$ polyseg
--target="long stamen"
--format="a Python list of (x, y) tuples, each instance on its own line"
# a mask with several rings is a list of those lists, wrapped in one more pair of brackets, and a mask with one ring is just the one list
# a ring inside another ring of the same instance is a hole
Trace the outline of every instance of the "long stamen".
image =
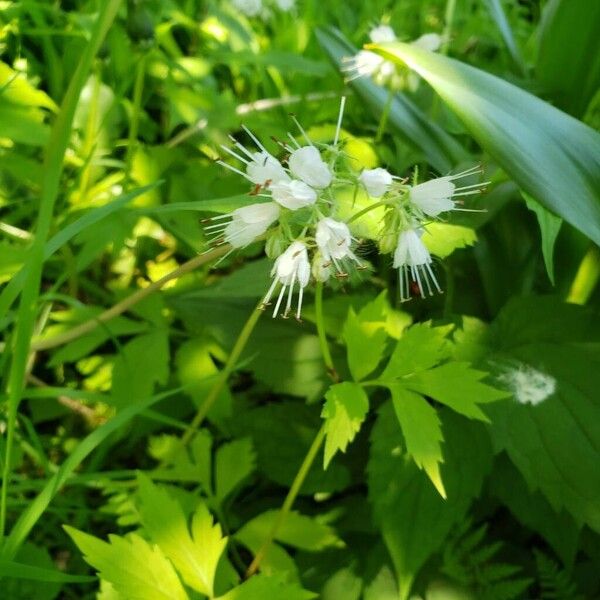
[(266, 153), (269, 154), (269, 153), (266, 149), (254, 134), (244, 125), (241, 126), (244, 130), (254, 142), (257, 146), (260, 149)]
[(302, 134), (307, 143), (311, 146), (313, 145), (312, 142), (301, 125), (298, 120), (294, 114), (290, 114), (290, 116)]
[(222, 166), (232, 171), (250, 181), (252, 181), (250, 177), (247, 174), (227, 163), (222, 160), (217, 160), (216, 162)]
[(279, 311), (280, 306), (287, 286), (283, 284), (275, 307), (272, 316), (274, 318), (276, 317)]
[(303, 298), (303, 289), (304, 289), (301, 285), (299, 289), (298, 300), (297, 311), (296, 316), (296, 318), (299, 322), (301, 319), (301, 310)]
[(279, 280), (275, 277), (265, 296), (263, 300), (262, 305), (263, 308), (267, 306), (270, 302), (271, 297), (274, 291), (278, 281)]
[(440, 287), (434, 274), (430, 264), (426, 262), (426, 267), (436, 288), (439, 293), (443, 293)]
[(333, 145), (337, 145), (339, 137), (345, 106), (346, 101), (346, 97), (342, 95), (340, 106), (338, 118), (335, 135)]
[(254, 158), (251, 152), (244, 147), (240, 142), (233, 137), (234, 136), (228, 135), (229, 139), (233, 142), (235, 146), (250, 158), (250, 160), (253, 160)]
[(250, 161), (247, 160), (243, 157), (239, 155), (225, 145), (221, 145), (220, 147), (225, 151), (238, 160), (244, 163), (244, 164), (248, 164)]

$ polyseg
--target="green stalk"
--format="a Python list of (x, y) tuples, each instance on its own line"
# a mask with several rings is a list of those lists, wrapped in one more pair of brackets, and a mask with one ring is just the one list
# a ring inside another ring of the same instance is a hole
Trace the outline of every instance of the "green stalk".
[(375, 138), (375, 143), (379, 143), (381, 140), (385, 131), (391, 107), (392, 102), (394, 97), (394, 89), (389, 89), (387, 97), (381, 116)]
[(303, 461), (301, 466), (294, 479), (287, 495), (276, 519), (267, 537), (257, 552), (245, 575), (248, 578), (257, 572), (264, 557), (267, 551), (280, 529), (293, 505), (293, 504), (324, 441), (326, 432), (324, 423), (320, 429), (310, 447)]
[(87, 45), (67, 90), (59, 113), (52, 129), (45, 156), (38, 221), (34, 239), (26, 264), (26, 277), (18, 310), (10, 365), (8, 374), (7, 405), (7, 431), (0, 497), (0, 540), (4, 537), (6, 527), (8, 488), (11, 476), (11, 467), (18, 408), (22, 395), (41, 282), (44, 248), (51, 226), (54, 207), (58, 193), (64, 158), (69, 143), (74, 115), (81, 91), (84, 85), (96, 54), (117, 13), (121, 0), (106, 0), (101, 10)]
[(134, 85), (132, 103), (132, 112), (128, 138), (128, 144), (125, 162), (125, 171), (127, 179), (130, 180), (132, 162), (138, 143), (137, 136), (138, 138), (139, 125), (144, 83), (146, 64), (146, 53), (144, 53), (139, 60)]
[(262, 304), (262, 300), (252, 312), (241, 331), (228, 358), (227, 362), (223, 370), (218, 374), (217, 379), (209, 391), (206, 397), (183, 436), (181, 441), (183, 446), (187, 446), (194, 436), (212, 406), (219, 396), (229, 377), (233, 372), (246, 345), (263, 311), (260, 308)]
[[(308, 451), (294, 479), (277, 517), (268, 535), (260, 547), (246, 572), (246, 577), (250, 577), (257, 572), (265, 555), (278, 533), (292, 507), (314, 461), (325, 439), (326, 431), (324, 423), (319, 430)], [(325, 364), (328, 370), (335, 375), (334, 381), (338, 381), (337, 374), (327, 342), (324, 324), (324, 314), (322, 308), (322, 294), (323, 286), (322, 282), (317, 282), (315, 307), (317, 328), (323, 356)]]

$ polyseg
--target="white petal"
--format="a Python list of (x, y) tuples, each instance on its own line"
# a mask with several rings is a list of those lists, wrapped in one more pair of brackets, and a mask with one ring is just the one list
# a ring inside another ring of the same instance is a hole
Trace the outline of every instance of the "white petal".
[(433, 52), (437, 51), (440, 47), (442, 43), (442, 37), (435, 33), (428, 33), (421, 36), (416, 40), (411, 43), (415, 46)]
[(391, 42), (397, 40), (394, 30), (390, 26), (382, 24), (374, 28), (370, 31), (369, 36), (372, 42), (375, 43)]
[(278, 205), (273, 202), (267, 202), (263, 203), (257, 203), (239, 208), (233, 211), (232, 215), (234, 219), (239, 219), (248, 224), (262, 224), (266, 223), (266, 227), (272, 224), (278, 218), (280, 210)]
[(332, 175), (328, 167), (322, 159), (319, 150), (313, 146), (304, 146), (292, 152), (288, 162), (289, 168), (293, 175), (312, 187), (319, 189), (327, 187), (331, 183)]
[(289, 180), (289, 176), (279, 161), (268, 153), (263, 151), (253, 153), (253, 160), (246, 165), (246, 172), (250, 180), (255, 184), (264, 185), (268, 182), (276, 182)]
[(392, 183), (393, 179), (390, 173), (386, 169), (380, 168), (373, 169), (364, 169), (359, 178), (365, 187), (369, 195), (376, 198), (383, 196), (389, 189)]
[(282, 206), (291, 210), (296, 210), (314, 204), (317, 198), (315, 190), (302, 181), (297, 180), (293, 180), (289, 182), (280, 182), (272, 184), (270, 188), (271, 190), (273, 199)]
[(442, 212), (454, 209), (454, 203), (452, 197), (456, 188), (450, 177), (441, 177), (420, 184), (411, 188), (409, 194), (410, 200), (426, 214), (430, 216), (436, 216)]

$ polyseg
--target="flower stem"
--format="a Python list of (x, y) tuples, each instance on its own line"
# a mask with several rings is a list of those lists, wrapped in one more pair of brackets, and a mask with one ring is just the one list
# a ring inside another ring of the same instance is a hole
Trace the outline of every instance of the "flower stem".
[(146, 287), (137, 291), (105, 311), (98, 316), (56, 336), (31, 343), (31, 351), (44, 350), (65, 344), (92, 331), (102, 324), (121, 314), (139, 302), (152, 293), (159, 290), (167, 283), (221, 256), (230, 250), (229, 245), (223, 245), (209, 252), (195, 257), (184, 263), (177, 268)]
[(193, 438), (208, 412), (214, 403), (218, 398), (229, 377), (235, 369), (237, 363), (263, 311), (260, 308), (262, 302), (262, 298), (257, 307), (253, 310), (241, 331), (227, 360), (225, 367), (218, 375), (217, 379), (211, 388), (186, 431), (182, 437), (181, 441), (183, 446), (187, 446)]
[[(323, 424), (316, 435), (296, 475), (275, 521), (268, 535), (260, 547), (245, 574), (247, 578), (256, 573), (270, 546), (276, 537), (287, 516), (291, 509), (324, 441), (326, 433), (325, 424)], [(322, 300), (323, 286), (322, 282), (317, 282), (315, 301), (316, 321), (323, 358), (326, 366), (334, 382), (340, 381), (329, 349), (325, 332)]]
[(246, 579), (257, 572), (264, 557), (268, 549), (278, 533), (296, 498), (317, 455), (325, 437), (325, 425), (323, 424), (312, 443), (294, 479), (287, 495), (276, 519), (267, 537), (263, 542), (246, 572)]
[(321, 351), (325, 365), (329, 374), (335, 383), (340, 380), (334, 365), (332, 357), (327, 340), (323, 312), (323, 283), (319, 281), (316, 285), (315, 300), (316, 321), (317, 329)]

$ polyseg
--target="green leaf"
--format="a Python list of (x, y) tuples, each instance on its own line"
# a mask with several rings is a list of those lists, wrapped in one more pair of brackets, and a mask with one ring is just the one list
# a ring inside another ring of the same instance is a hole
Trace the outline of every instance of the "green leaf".
[(374, 517), (392, 559), (398, 580), (399, 600), (407, 600), (414, 580), (422, 566), (433, 553), (438, 551), (453, 525), (463, 518), (473, 499), (479, 494), (484, 477), (490, 466), (492, 455), (489, 440), (483, 428), (477, 423), (466, 420), (447, 410), (440, 411), (445, 441), (444, 450), (445, 461), (441, 469), (448, 499), (443, 499), (425, 473), (419, 469), (402, 446), (402, 434), (391, 403), (387, 402), (381, 408), (371, 436), (371, 447), (368, 466), (369, 499), (373, 507)]
[(215, 461), (215, 494), (218, 501), (223, 502), (248, 476), (252, 474), (256, 466), (256, 455), (251, 438), (246, 438), (233, 441), (223, 445), (217, 450)]
[[(395, 93), (392, 98), (388, 118), (389, 127), (407, 143), (416, 147), (424, 153), (428, 160), (439, 172), (447, 172), (458, 163), (469, 159), (469, 154), (455, 139), (439, 126), (414, 103), (410, 97), (402, 93)], [(317, 38), (322, 47), (337, 68), (341, 69), (345, 58), (354, 56), (357, 51), (336, 28), (317, 29)], [(384, 112), (388, 100), (389, 92), (365, 77), (360, 77), (351, 82), (351, 86), (362, 100), (374, 113), (377, 119)]]
[(591, 238), (600, 245), (600, 205), (596, 193), (600, 186), (600, 134), (575, 119), (528, 93), (501, 79), (455, 60), (423, 50), (411, 45), (395, 42), (371, 47), (376, 51), (393, 61), (407, 65), (427, 81), (458, 116), (475, 139), (526, 192)]
[(362, 579), (355, 574), (350, 568), (345, 568), (339, 570), (330, 577), (324, 585), (320, 595), (321, 600), (337, 600), (341, 598), (345, 600), (359, 600), (363, 585)]
[(226, 594), (215, 599), (216, 600), (264, 600), (268, 599), (303, 600), (309, 600), (316, 597), (316, 594), (300, 588), (297, 584), (286, 582), (284, 576), (280, 575), (275, 575), (271, 576), (260, 574), (250, 578), (241, 585), (231, 590)]
[(146, 475), (140, 474), (138, 478), (140, 499), (140, 513), (143, 526), (153, 540), (176, 567), (186, 584), (203, 594), (212, 597), (217, 566), (227, 544), (227, 538), (222, 537), (221, 526), (213, 523), (213, 519), (204, 503), (199, 503), (192, 519), (191, 534), (181, 505), (170, 496), (164, 489), (155, 485)]
[(136, 337), (123, 346), (122, 351), (116, 358), (113, 371), (111, 397), (116, 406), (123, 406), (132, 402), (137, 402), (152, 395), (155, 384), (166, 384), (169, 372), (169, 341), (166, 329), (158, 328), (150, 332)]
[(409, 377), (403, 379), (402, 383), (408, 388), (432, 398), (448, 406), (457, 412), (467, 417), (484, 421), (490, 420), (479, 408), (479, 404), (486, 404), (508, 397), (508, 393), (480, 382), (489, 374), (483, 371), (473, 369), (468, 362), (449, 362), (433, 369), (418, 372)]
[(542, 241), (542, 251), (546, 268), (550, 281), (554, 286), (554, 265), (553, 256), (555, 243), (563, 222), (561, 218), (554, 215), (540, 204), (536, 200), (524, 193), (523, 194), (527, 207), (535, 213), (537, 218), (540, 229)]
[(455, 250), (474, 245), (477, 241), (477, 235), (474, 229), (468, 227), (438, 222), (431, 222), (424, 229), (422, 240), (425, 244), (431, 253), (441, 258), (445, 258), (453, 253)]
[(578, 117), (582, 117), (594, 95), (600, 86), (600, 3), (583, 0), (550, 0), (545, 5), (538, 33), (538, 50), (535, 71), (538, 82), (556, 101), (558, 106)]
[(187, 600), (188, 598), (173, 567), (157, 546), (153, 546), (135, 533), (125, 537), (110, 535), (108, 543), (72, 527), (64, 526), (66, 531), (84, 555), (84, 559), (97, 570), (100, 576), (111, 584), (115, 591), (129, 600)]
[(485, 0), (485, 3), (491, 16), (496, 24), (508, 51), (514, 62), (522, 73), (526, 73), (527, 69), (519, 48), (516, 42), (511, 28), (502, 5), (502, 0)]
[(58, 583), (84, 583), (94, 581), (94, 577), (72, 575), (53, 569), (48, 569), (12, 561), (0, 560), (0, 577), (7, 578), (21, 579), (34, 581)]
[(447, 336), (452, 330), (453, 326), (432, 327), (430, 323), (420, 323), (412, 326), (404, 331), (395, 347), (388, 363), (380, 378), (383, 381), (389, 381), (406, 376), (418, 371), (429, 369), (437, 364), (451, 353), (451, 346)]
[[(348, 363), (353, 379), (359, 381), (371, 373), (379, 364), (385, 351), (388, 336), (385, 328), (386, 324), (386, 316), (378, 310), (374, 315), (371, 308), (368, 304), (358, 315), (350, 307), (343, 329), (343, 335), (346, 346)], [(379, 296), (385, 298), (383, 294)]]
[(345, 452), (348, 445), (354, 438), (360, 429), (369, 409), (369, 399), (361, 385), (349, 382), (344, 382), (330, 387), (325, 396), (326, 400), (321, 415), (325, 420), (326, 437), (324, 455), (324, 468), (326, 468), (337, 451)]
[(446, 494), (440, 473), (440, 465), (443, 461), (441, 446), (443, 439), (440, 420), (435, 409), (421, 396), (403, 388), (401, 384), (395, 384), (388, 386), (391, 392), (394, 409), (402, 430), (406, 444), (406, 451), (413, 457), (418, 467), (423, 468), (442, 497), (446, 499)]

